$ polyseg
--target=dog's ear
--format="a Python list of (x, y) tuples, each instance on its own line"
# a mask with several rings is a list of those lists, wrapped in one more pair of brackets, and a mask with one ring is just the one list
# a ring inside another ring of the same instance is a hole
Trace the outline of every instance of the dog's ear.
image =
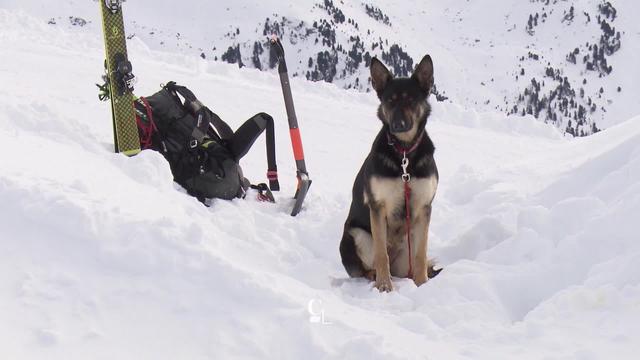
[(370, 71), (371, 73), (372, 86), (379, 95), (382, 92), (389, 82), (393, 77), (392, 75), (382, 62), (381, 62), (375, 57), (371, 59)]
[(433, 65), (431, 57), (429, 55), (425, 55), (419, 64), (416, 68), (412, 76), (413, 79), (417, 80), (421, 88), (429, 94), (430, 94), (433, 84), (434, 80), (433, 75)]

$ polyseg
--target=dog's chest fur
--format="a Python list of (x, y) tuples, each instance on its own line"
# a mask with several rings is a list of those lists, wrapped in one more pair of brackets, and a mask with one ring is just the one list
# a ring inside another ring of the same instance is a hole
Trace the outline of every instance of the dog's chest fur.
[[(373, 200), (385, 213), (387, 224), (387, 244), (389, 248), (404, 244), (404, 239), (406, 235), (406, 219), (405, 186), (403, 180), (399, 177), (393, 177), (373, 176), (370, 180), (369, 187), (371, 195), (365, 194), (365, 202), (368, 206)], [(434, 197), (437, 189), (438, 179), (434, 173), (427, 177), (415, 177), (408, 183), (410, 188), (410, 201), (409, 201), (412, 225), (416, 217), (421, 215), (421, 212), (432, 203)]]

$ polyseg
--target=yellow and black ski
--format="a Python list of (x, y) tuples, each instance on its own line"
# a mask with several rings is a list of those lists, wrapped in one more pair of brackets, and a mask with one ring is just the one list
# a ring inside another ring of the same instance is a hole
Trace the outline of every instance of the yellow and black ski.
[(130, 156), (140, 153), (140, 143), (135, 115), (133, 88), (134, 78), (130, 61), (128, 61), (122, 9), (122, 0), (100, 0), (106, 59), (105, 63), (107, 83), (105, 89), (111, 102), (115, 152), (120, 152)]

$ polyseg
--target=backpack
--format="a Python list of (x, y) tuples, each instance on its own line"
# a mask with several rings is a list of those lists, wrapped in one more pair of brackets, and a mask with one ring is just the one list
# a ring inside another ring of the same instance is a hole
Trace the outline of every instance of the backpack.
[[(147, 97), (141, 97), (135, 101), (136, 117), (142, 149), (150, 149), (160, 152), (169, 163), (175, 181), (200, 201), (207, 204), (210, 199), (216, 198), (229, 200), (244, 197), (249, 186), (259, 190), (259, 199), (273, 201), (273, 197), (265, 184), (251, 186), (249, 182), (243, 175), (240, 165), (226, 145), (233, 136), (233, 131), (223, 120), (200, 102), (190, 90), (173, 82), (168, 82), (159, 92)], [(271, 190), (278, 190), (277, 171), (275, 163), (275, 153), (273, 141), (268, 142), (268, 158)]]

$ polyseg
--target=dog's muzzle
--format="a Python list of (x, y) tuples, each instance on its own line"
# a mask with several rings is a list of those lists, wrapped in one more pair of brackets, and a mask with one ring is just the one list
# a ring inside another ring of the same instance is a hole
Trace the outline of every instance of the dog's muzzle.
[(403, 116), (395, 116), (391, 121), (389, 125), (390, 131), (392, 133), (400, 133), (410, 131), (413, 125), (413, 124), (412, 120), (408, 119)]

